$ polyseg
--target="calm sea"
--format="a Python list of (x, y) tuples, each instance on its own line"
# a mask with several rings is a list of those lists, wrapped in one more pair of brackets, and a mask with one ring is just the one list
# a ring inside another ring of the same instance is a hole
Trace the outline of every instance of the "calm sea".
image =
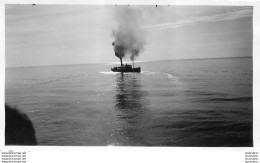
[(142, 67), (142, 73), (129, 73), (125, 74), (110, 72), (111, 65), (98, 64), (20, 68), (6, 68), (6, 74), (5, 97), (6, 103), (19, 109), (28, 115), (35, 127), (37, 140), (40, 145), (65, 145), (94, 146), (98, 145), (139, 146), (196, 146), (200, 147), (209, 146), (253, 146), (253, 128), (252, 79), (253, 75), (252, 64), (252, 58), (227, 58), (222, 59), (185, 60), (171, 61), (142, 62), (135, 64)]

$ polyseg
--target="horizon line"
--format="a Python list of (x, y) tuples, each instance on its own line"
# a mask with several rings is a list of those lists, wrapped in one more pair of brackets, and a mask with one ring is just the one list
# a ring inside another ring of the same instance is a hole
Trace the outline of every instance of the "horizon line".
[[(81, 65), (98, 64), (107, 64), (116, 63), (114, 62), (100, 62), (96, 63), (87, 63), (71, 64), (67, 64), (47, 65), (31, 66), (13, 66), (7, 67), (7, 66), (4, 68), (22, 68), (39, 67), (50, 67), (54, 66), (52, 67), (59, 66), (70, 66)], [(159, 60), (143, 61), (135, 61), (138, 62), (149, 62), (166, 61), (174, 61), (191, 60), (200, 60), (217, 59), (234, 58), (251, 58), (254, 56), (239, 56), (237, 57), (222, 57), (206, 58), (196, 58), (180, 59), (167, 59)], [(131, 61), (127, 61), (125, 62), (129, 62)]]

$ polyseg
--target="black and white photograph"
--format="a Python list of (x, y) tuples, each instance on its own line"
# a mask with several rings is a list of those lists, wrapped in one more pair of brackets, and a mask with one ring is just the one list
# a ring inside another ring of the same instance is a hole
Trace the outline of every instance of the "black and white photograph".
[(249, 5), (228, 5), (136, 5), (104, 4), (100, 5), (44, 4), (5, 4), (5, 146), (86, 146), (163, 147), (254, 147), (253, 124), (253, 14), (254, 7)]

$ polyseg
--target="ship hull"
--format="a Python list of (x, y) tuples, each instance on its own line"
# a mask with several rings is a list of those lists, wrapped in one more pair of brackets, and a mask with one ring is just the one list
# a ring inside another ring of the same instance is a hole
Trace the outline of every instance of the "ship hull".
[(141, 72), (141, 68), (140, 67), (134, 68), (119, 67), (115, 67), (111, 68), (111, 71), (116, 72), (120, 72), (125, 73), (123, 72), (127, 73), (134, 72), (139, 72), (137, 73)]

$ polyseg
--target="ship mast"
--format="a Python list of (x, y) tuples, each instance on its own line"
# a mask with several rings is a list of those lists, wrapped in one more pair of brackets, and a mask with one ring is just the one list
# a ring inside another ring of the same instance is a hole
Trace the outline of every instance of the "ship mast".
[(123, 67), (122, 58), (123, 57), (120, 57), (121, 67), (122, 68)]

